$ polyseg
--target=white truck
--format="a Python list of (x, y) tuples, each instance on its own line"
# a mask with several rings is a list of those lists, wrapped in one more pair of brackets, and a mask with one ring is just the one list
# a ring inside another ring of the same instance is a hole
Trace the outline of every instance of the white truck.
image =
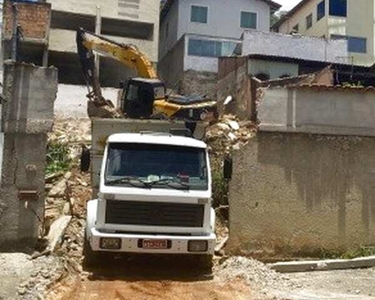
[[(84, 252), (86, 264), (93, 264), (103, 252), (120, 253), (142, 253), (195, 255), (197, 260), (207, 262), (211, 260), (215, 246), (215, 213), (211, 205), (211, 176), (209, 158), (206, 143), (191, 137), (179, 136), (169, 133), (170, 128), (184, 128), (184, 123), (170, 123), (169, 121), (92, 119), (92, 183), (97, 197), (87, 203), (87, 220)], [(203, 128), (196, 128), (196, 135), (203, 135)]]

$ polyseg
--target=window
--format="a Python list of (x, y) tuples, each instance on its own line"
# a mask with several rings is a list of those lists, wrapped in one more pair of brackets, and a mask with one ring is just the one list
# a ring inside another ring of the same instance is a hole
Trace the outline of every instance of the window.
[(308, 29), (312, 27), (313, 23), (313, 16), (311, 13), (310, 15), (306, 17), (306, 28)]
[(353, 37), (349, 37), (348, 41), (348, 45), (349, 49), (348, 50), (349, 52), (360, 53), (367, 53), (367, 39), (365, 38)]
[(198, 23), (202, 23), (207, 24), (208, 22), (208, 7), (202, 6), (192, 5), (191, 8), (191, 22)]
[(348, 40), (348, 50), (349, 52), (358, 53), (367, 53), (367, 39), (365, 38), (358, 37), (354, 37), (338, 35), (331, 35), (331, 38), (334, 39), (343, 39)]
[(329, 0), (329, 14), (332, 16), (346, 17), (347, 15), (347, 0)]
[(299, 31), (299, 24), (297, 24), (292, 28), (292, 32), (290, 33), (298, 33)]
[(324, 0), (318, 4), (317, 9), (317, 21), (318, 21), (324, 17), (325, 15), (325, 0)]
[(233, 54), (238, 44), (233, 42), (223, 42), (219, 41), (205, 40), (189, 39), (188, 54), (194, 56), (213, 57), (228, 56)]
[(257, 13), (252, 12), (248, 12), (242, 11), (241, 14), (241, 25), (240, 23), (241, 28), (257, 29)]

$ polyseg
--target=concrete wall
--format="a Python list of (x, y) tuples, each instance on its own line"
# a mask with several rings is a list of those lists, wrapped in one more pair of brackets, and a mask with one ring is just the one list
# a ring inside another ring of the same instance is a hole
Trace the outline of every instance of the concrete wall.
[(284, 256), (299, 256), (319, 254), (323, 250), (354, 250), (361, 246), (375, 245), (375, 188), (373, 175), (375, 168), (375, 139), (368, 138), (280, 133), (261, 132), (246, 147), (234, 154), (234, 175), (230, 185), (230, 237), (227, 248), (233, 253), (249, 253), (263, 257)]
[[(82, 86), (59, 84), (58, 89), (57, 97), (54, 106), (54, 110), (55, 118), (61, 119), (78, 118), (88, 118), (87, 111), (87, 86)], [(104, 88), (102, 91), (105, 98), (112, 101), (115, 105), (117, 102), (119, 89), (109, 88)]]
[[(220, 58), (219, 63), (219, 67), (217, 89), (217, 96), (218, 106), (220, 114), (229, 113), (233, 114), (242, 119), (250, 119), (252, 116), (252, 96), (253, 98), (252, 90), (256, 87), (251, 85), (251, 80), (248, 74), (248, 61), (247, 57), (231, 57), (229, 58)], [(228, 96), (233, 96), (233, 101), (225, 107), (224, 107), (223, 103)]]
[(242, 55), (258, 54), (278, 56), (320, 61), (343, 63), (349, 62), (348, 60), (347, 41), (343, 40), (330, 40), (313, 37), (308, 37), (293, 35), (288, 35), (273, 33), (265, 33), (252, 30), (244, 31), (242, 50)]
[(4, 143), (2, 174), (0, 188), (0, 251), (9, 250), (33, 251), (44, 218), (45, 176), (47, 132), (51, 130), (53, 123), (53, 108), (57, 90), (57, 70), (53, 68), (38, 68), (31, 65), (6, 63), (4, 72), (4, 96), (6, 100), (2, 114), (2, 124)]
[(185, 45), (185, 35), (176, 44), (173, 49), (172, 49), (159, 61), (158, 68), (158, 74), (161, 79), (166, 83), (168, 88), (175, 89), (178, 85), (182, 78), (184, 70)]
[(197, 95), (206, 96), (210, 99), (216, 100), (217, 92), (217, 74), (210, 72), (202, 72), (190, 70), (184, 72), (179, 89), (179, 93), (186, 95)]
[(248, 74), (256, 77), (257, 74), (267, 74), (269, 77), (269, 79), (274, 79), (279, 78), (286, 75), (290, 77), (299, 75), (299, 67), (298, 63), (287, 63), (274, 61), (270, 61), (254, 59), (249, 59), (249, 67)]
[(373, 118), (375, 111), (375, 91), (370, 89), (323, 87), (318, 87), (301, 86), (299, 87), (282, 88), (278, 87), (265, 89), (258, 108), (258, 118), (260, 122), (260, 129), (270, 131), (302, 132), (320, 134), (336, 134), (343, 135), (347, 134), (363, 136), (375, 136), (375, 119)]
[[(159, 52), (159, 59), (161, 59), (172, 49), (179, 39), (178, 36), (178, 31), (179, 1), (174, 1), (173, 5), (172, 5), (168, 14), (161, 22), (160, 27), (160, 31)], [(167, 27), (168, 29), (168, 35), (167, 32)]]

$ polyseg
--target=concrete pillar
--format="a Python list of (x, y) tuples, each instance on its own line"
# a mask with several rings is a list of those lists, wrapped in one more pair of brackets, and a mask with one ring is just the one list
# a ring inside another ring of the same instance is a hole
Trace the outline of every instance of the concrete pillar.
[(2, 108), (2, 127), (4, 140), (3, 145), (4, 149), (0, 190), (0, 251), (31, 250), (35, 245), (44, 218), (46, 146), (47, 140), (47, 132), (52, 131), (53, 119), (53, 108), (57, 92), (58, 78), (56, 68), (42, 68), (31, 65), (9, 62), (4, 63), (4, 95), (5, 101)]

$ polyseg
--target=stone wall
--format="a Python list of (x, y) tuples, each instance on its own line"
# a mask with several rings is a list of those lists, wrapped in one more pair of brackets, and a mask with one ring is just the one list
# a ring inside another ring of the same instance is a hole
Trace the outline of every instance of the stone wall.
[(227, 249), (234, 253), (250, 253), (264, 257), (296, 255), (310, 255), (318, 253), (323, 249), (330, 251), (339, 249), (352, 250), (362, 246), (375, 244), (375, 185), (374, 181), (375, 159), (375, 139), (364, 137), (259, 132), (256, 138), (243, 149), (234, 154), (234, 175), (230, 185), (230, 238)]
[(4, 140), (3, 148), (2, 175), (0, 181), (0, 250), (16, 251), (15, 250), (27, 251), (33, 248), (37, 240), (44, 217), (46, 152), (47, 132), (52, 129), (53, 121), (53, 108), (57, 90), (57, 70), (53, 68), (40, 68), (29, 65), (6, 62), (4, 73), (4, 91), (5, 103), (2, 108), (2, 128)]
[(203, 72), (188, 70), (183, 73), (182, 79), (179, 88), (178, 92), (185, 95), (198, 95), (205, 96), (211, 99), (216, 100), (217, 92), (217, 74), (209, 72)]

